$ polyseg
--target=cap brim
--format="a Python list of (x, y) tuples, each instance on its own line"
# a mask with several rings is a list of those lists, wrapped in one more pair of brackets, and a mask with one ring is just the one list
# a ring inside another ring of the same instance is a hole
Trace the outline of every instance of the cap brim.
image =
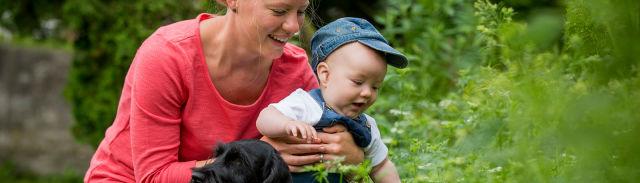
[(408, 63), (408, 59), (402, 54), (398, 51), (387, 44), (379, 40), (371, 39), (361, 39), (363, 40), (358, 40), (358, 42), (362, 43), (380, 52), (384, 53), (384, 56), (388, 64), (393, 66), (397, 68), (403, 68), (407, 67)]

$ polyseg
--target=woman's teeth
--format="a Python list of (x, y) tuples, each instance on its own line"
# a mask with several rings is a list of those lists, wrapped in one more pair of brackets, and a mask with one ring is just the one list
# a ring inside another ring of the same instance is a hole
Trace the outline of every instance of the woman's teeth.
[(278, 38), (272, 35), (269, 35), (269, 37), (279, 42), (283, 43), (287, 42), (288, 39), (286, 38)]

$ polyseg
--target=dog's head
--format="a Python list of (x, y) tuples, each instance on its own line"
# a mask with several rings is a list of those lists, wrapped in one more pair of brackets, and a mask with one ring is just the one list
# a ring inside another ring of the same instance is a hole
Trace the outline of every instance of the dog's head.
[(216, 159), (213, 163), (204, 166), (200, 168), (193, 169), (192, 179), (191, 183), (246, 183), (261, 182), (265, 183), (278, 182), (291, 182), (291, 176), (288, 170), (288, 167), (277, 151), (269, 144), (259, 140), (242, 140), (224, 144), (218, 144), (215, 151)]

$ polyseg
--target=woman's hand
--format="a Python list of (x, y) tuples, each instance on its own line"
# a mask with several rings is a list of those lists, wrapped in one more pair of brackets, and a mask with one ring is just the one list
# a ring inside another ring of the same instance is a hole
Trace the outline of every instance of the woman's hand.
[(277, 138), (270, 138), (266, 136), (262, 136), (261, 140), (266, 142), (273, 146), (280, 154), (284, 160), (287, 164), (291, 172), (298, 172), (302, 171), (303, 166), (318, 162), (320, 161), (320, 154), (325, 152), (325, 147), (321, 144), (309, 144), (305, 143), (305, 140), (296, 137), (290, 136), (281, 137)]
[(346, 129), (343, 125), (339, 124), (333, 126), (322, 129), (326, 133), (319, 133), (318, 135), (322, 142), (325, 148), (323, 160), (332, 160), (339, 157), (345, 157), (344, 162), (341, 163), (350, 164), (360, 164), (364, 159), (364, 152), (361, 148), (356, 145), (350, 133)]
[(211, 158), (211, 159), (202, 160), (200, 161), (196, 161), (195, 168), (200, 168), (208, 164), (210, 164), (214, 162), (215, 160), (215, 158)]
[(364, 159), (364, 151), (356, 145), (351, 135), (343, 125), (334, 125), (334, 126), (323, 129), (324, 133), (318, 133), (321, 143), (315, 142), (317, 143), (307, 144), (304, 139), (291, 136), (276, 138), (271, 138), (264, 136), (260, 139), (270, 144), (277, 150), (288, 165), (291, 172), (300, 172), (303, 166), (319, 162), (321, 160), (332, 160), (341, 157), (345, 157), (343, 164), (360, 164)]

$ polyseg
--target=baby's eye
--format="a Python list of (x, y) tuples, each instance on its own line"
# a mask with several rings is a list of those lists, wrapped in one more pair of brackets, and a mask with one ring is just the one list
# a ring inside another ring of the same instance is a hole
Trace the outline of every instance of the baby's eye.
[(362, 85), (364, 83), (362, 81), (356, 80), (351, 80), (354, 84), (358, 85)]
[(376, 91), (380, 88), (377, 86), (373, 86), (372, 89)]

